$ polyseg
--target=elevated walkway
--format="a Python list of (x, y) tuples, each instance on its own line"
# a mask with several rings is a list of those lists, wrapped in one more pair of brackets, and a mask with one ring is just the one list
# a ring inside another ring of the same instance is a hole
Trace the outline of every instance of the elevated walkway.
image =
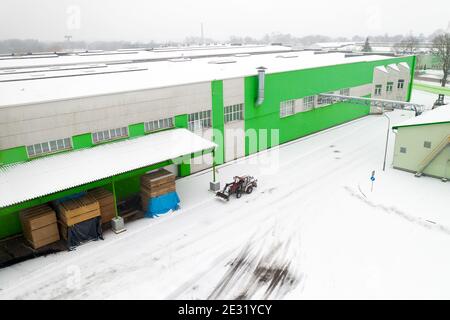
[(379, 112), (373, 112), (376, 113), (381, 113), (385, 110), (401, 109), (402, 110), (411, 110), (415, 112), (416, 116), (421, 114), (425, 110), (425, 106), (418, 104), (409, 102), (390, 100), (379, 99), (351, 96), (332, 94), (320, 94), (318, 98), (326, 99), (332, 103), (345, 102), (354, 104), (363, 105), (369, 106), (374, 109), (379, 109)]

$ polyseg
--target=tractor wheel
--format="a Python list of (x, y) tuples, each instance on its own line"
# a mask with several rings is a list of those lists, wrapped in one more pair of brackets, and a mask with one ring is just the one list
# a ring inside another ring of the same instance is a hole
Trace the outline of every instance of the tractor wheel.
[(249, 186), (246, 191), (247, 194), (251, 194), (253, 190), (253, 187), (251, 186)]
[(236, 198), (240, 198), (242, 194), (241, 191), (237, 191), (236, 194)]

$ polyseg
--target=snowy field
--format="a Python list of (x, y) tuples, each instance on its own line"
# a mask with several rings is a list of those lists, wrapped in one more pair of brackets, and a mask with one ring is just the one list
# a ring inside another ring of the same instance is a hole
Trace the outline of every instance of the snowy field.
[[(369, 116), (290, 143), (261, 154), (254, 159), (236, 161), (219, 168), (219, 177), (222, 183), (230, 181), (233, 175), (251, 174), (258, 178), (259, 186), (253, 193), (224, 203), (207, 190), (212, 172), (205, 172), (176, 181), (182, 204), (181, 210), (153, 219), (141, 219), (127, 224), (127, 232), (117, 235), (107, 232), (104, 241), (88, 243), (71, 252), (64, 252), (28, 261), (0, 270), (0, 299), (7, 299), (149, 299), (288, 298), (292, 299), (333, 298), (345, 299), (450, 298), (450, 211), (449, 206), (450, 184), (428, 177), (415, 178), (413, 174), (391, 169), (392, 156), (389, 152), (386, 173), (382, 169), (387, 120), (384, 116)], [(436, 95), (414, 91), (413, 101), (431, 104), (436, 100)], [(387, 114), (394, 123), (412, 116), (409, 112), (396, 111)], [(372, 193), (369, 180), (372, 170), (376, 170), (376, 179)], [(391, 132), (389, 151), (393, 148), (394, 136)]]

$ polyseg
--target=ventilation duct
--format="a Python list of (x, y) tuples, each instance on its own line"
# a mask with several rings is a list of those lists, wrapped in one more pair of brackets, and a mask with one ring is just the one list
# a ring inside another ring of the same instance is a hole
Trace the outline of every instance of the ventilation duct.
[(264, 101), (264, 96), (265, 76), (265, 72), (266, 68), (264, 67), (259, 67), (257, 68), (258, 72), (258, 97), (256, 103), (257, 106), (260, 106)]

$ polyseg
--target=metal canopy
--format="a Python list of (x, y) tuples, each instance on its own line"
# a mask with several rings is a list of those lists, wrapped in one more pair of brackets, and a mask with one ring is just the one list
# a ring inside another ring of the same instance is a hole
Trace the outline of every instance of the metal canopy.
[(196, 153), (212, 151), (217, 145), (185, 129), (173, 129), (137, 138), (102, 145), (95, 147), (63, 153), (9, 166), (0, 167), (0, 208), (6, 207), (61, 191), (70, 189), (103, 179), (146, 167), (169, 160), (175, 160), (181, 157)]

